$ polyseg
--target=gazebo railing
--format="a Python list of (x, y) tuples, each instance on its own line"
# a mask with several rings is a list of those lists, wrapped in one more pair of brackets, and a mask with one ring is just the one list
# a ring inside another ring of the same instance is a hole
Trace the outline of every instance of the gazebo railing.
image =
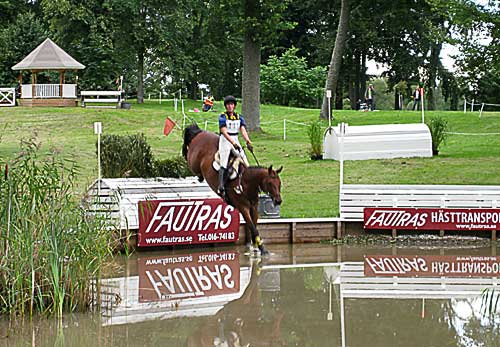
[(76, 84), (27, 84), (22, 86), (21, 91), (21, 98), (76, 98)]

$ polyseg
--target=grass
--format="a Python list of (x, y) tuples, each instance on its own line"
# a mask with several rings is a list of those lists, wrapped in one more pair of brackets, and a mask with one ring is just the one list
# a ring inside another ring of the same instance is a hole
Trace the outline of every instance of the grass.
[[(163, 134), (163, 126), (166, 116), (170, 117), (182, 126), (182, 113), (174, 111), (172, 100), (160, 104), (156, 100), (140, 105), (133, 103), (131, 110), (64, 108), (0, 108), (0, 128), (5, 128), (0, 139), (0, 159), (12, 158), (19, 149), (19, 139), (31, 137), (35, 134), (45, 148), (53, 148), (64, 156), (78, 163), (83, 168), (77, 179), (77, 191), (82, 194), (97, 175), (95, 137), (93, 133), (93, 122), (100, 121), (103, 125), (103, 134), (127, 134), (144, 133), (156, 159), (164, 159), (179, 155), (182, 143), (181, 130), (174, 130), (167, 138)], [(500, 185), (500, 135), (463, 135), (459, 133), (488, 134), (500, 132), (500, 113), (483, 113), (482, 119), (475, 113), (428, 111), (425, 118), (440, 114), (448, 123), (450, 135), (440, 149), (439, 155), (432, 158), (418, 158), (383, 160), (349, 161), (345, 163), (345, 183), (404, 184), (461, 184)], [(339, 164), (335, 161), (310, 161), (310, 145), (306, 125), (317, 119), (320, 110), (261, 105), (261, 133), (251, 133), (256, 155), (261, 165), (284, 166), (282, 195), (284, 202), (280, 210), (283, 217), (326, 217), (338, 215)], [(354, 125), (408, 123), (421, 123), (421, 112), (400, 111), (358, 112), (354, 111), (333, 111), (334, 123), (341, 121)], [(217, 131), (217, 113), (196, 113), (186, 111), (187, 115), (203, 128), (208, 120), (208, 130)], [(201, 101), (186, 100), (185, 110), (201, 107)], [(286, 142), (283, 138), (283, 119), (287, 127)], [(223, 107), (218, 101), (215, 108), (220, 111)], [(323, 120), (323, 129), (328, 125)], [(254, 159), (249, 155), (251, 165)]]

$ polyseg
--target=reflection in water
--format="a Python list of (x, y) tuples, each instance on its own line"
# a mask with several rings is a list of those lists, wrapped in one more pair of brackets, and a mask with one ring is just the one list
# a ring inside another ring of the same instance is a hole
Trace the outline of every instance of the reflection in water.
[[(105, 281), (102, 298), (103, 312), (100, 316), (71, 315), (64, 317), (61, 330), (50, 319), (9, 327), (7, 322), (0, 322), (0, 346), (63, 346), (222, 346), (408, 346), (498, 346), (500, 326), (498, 312), (493, 316), (484, 315), (480, 295), (483, 288), (494, 287), (495, 281), (475, 278), (445, 279), (439, 277), (432, 280), (388, 277), (374, 282), (363, 275), (362, 254), (393, 254), (391, 249), (374, 249), (352, 246), (303, 245), (290, 247), (274, 247), (273, 257), (260, 261), (241, 254), (239, 248), (191, 252), (143, 253), (134, 258), (123, 258), (125, 265), (122, 273)], [(475, 255), (491, 255), (490, 249), (474, 250)], [(418, 253), (439, 254), (429, 250)]]

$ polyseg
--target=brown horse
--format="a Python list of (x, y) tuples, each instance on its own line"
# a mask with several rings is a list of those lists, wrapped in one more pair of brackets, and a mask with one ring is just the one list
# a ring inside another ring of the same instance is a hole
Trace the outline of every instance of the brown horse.
[[(239, 195), (235, 189), (238, 185), (240, 180), (234, 180), (227, 183), (225, 200), (231, 205), (235, 207), (242, 215), (246, 223), (245, 227), (247, 240), (251, 237), (251, 240), (254, 246), (259, 248), (262, 254), (266, 254), (267, 252), (260, 237), (256, 226), (258, 218), (258, 206), (259, 200), (258, 193), (261, 191), (268, 193), (272, 199), (274, 204), (278, 206), (282, 202), (280, 194), (281, 183), (279, 175), (282, 168), (275, 171), (272, 167), (267, 168), (255, 167), (241, 168), (241, 183), (242, 191)], [(184, 130), (184, 134), (183, 155), (187, 160), (188, 165), (190, 169), (201, 181), (205, 179), (213, 191), (217, 192), (218, 180), (218, 172), (213, 168), (212, 163), (218, 148), (219, 137), (214, 133), (203, 131), (194, 123)]]

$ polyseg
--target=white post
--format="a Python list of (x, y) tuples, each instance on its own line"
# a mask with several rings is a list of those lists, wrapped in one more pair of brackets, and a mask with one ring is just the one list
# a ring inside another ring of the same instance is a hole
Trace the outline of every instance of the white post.
[(178, 101), (174, 93), (174, 109), (176, 113), (178, 110)]
[(148, 94), (148, 100), (150, 100), (150, 98), (151, 94), (149, 92)]
[(466, 108), (467, 102), (465, 96), (464, 97), (464, 115), (466, 112)]
[(326, 90), (326, 94), (328, 102), (328, 113), (329, 127), (331, 127), (331, 109), (330, 104), (331, 94), (331, 90)]
[(101, 175), (101, 157), (100, 140), (100, 136), (102, 132), (102, 123), (100, 122), (94, 122), (94, 132), (97, 136), (97, 153), (98, 173), (98, 196), (100, 196)]
[(341, 337), (342, 347), (344, 347), (346, 346), (345, 327), (345, 316), (344, 299), (342, 289), (341, 287), (340, 292), (340, 300), (341, 326)]
[(286, 141), (286, 119), (284, 119), (283, 122), (283, 140)]
[(181, 99), (181, 105), (182, 113), (184, 114), (185, 111), (184, 106), (184, 100)]
[(482, 116), (483, 109), (484, 107), (484, 103), (481, 104), (480, 114), (479, 118), (483, 117)]
[(425, 123), (424, 110), (424, 88), (422, 88), (420, 89), (421, 97), (420, 95), (421, 101), (421, 113), (422, 123)]
[(159, 104), (163, 103), (162, 102), (162, 93), (160, 89), (159, 94)]
[(203, 89), (199, 89), (201, 90), (201, 100), (203, 101), (204, 100)]
[(344, 152), (343, 154), (344, 148), (344, 136), (346, 132), (346, 130), (347, 124), (342, 122), (339, 125), (340, 147), (339, 145), (340, 155), (340, 164), (339, 191), (339, 209), (341, 205), (340, 201), (341, 199), (341, 193), (343, 188), (344, 172)]
[(205, 124), (204, 129), (206, 132), (208, 125), (208, 120), (205, 120)]
[(475, 100), (473, 99), (472, 98), (471, 108), (471, 112), (473, 112), (474, 108), (474, 104)]

